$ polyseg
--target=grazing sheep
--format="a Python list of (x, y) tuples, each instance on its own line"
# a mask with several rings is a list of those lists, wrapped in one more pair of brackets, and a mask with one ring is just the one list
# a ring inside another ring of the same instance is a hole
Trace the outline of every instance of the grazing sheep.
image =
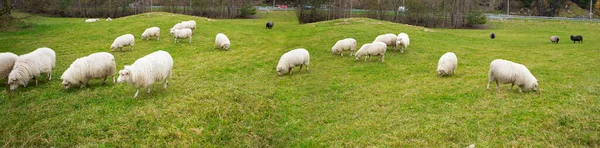
[(195, 30), (196, 26), (196, 22), (194, 20), (190, 20), (188, 21), (184, 21), (180, 23), (186, 28), (188, 28), (192, 30), (192, 31)]
[(174, 25), (170, 30), (171, 31), (183, 29), (187, 28), (186, 27), (183, 23), (178, 23)]
[(399, 46), (401, 49), (401, 53), (403, 53), (405, 49), (406, 50), (409, 45), (410, 41), (409, 36), (405, 33), (402, 33), (398, 34), (396, 41), (396, 46)]
[(166, 88), (168, 84), (168, 79), (172, 73), (173, 64), (173, 60), (169, 53), (161, 50), (155, 52), (145, 56), (137, 60), (131, 65), (125, 65), (123, 70), (119, 71), (118, 83), (126, 82), (130, 83), (135, 86), (137, 90), (133, 98), (137, 98), (140, 88), (148, 88), (148, 93), (150, 93), (150, 88), (148, 87), (157, 81), (164, 81), (164, 88)]
[(16, 61), (12, 70), (9, 75), (7, 84), (10, 86), (10, 90), (13, 91), (20, 85), (26, 87), (31, 79), (35, 80), (36, 87), (38, 84), (37, 78), (42, 74), (46, 74), (47, 80), (51, 80), (52, 71), (55, 66), (56, 60), (56, 55), (54, 51), (50, 48), (42, 47), (44, 48), (39, 48), (32, 52), (19, 56)]
[(120, 49), (125, 46), (130, 46), (131, 48), (129, 49), (134, 50), (134, 46), (135, 40), (134, 36), (131, 34), (126, 34), (121, 36), (120, 36), (115, 39), (111, 46), (111, 51), (114, 51), (116, 49)]
[(155, 36), (158, 41), (160, 38), (160, 28), (158, 27), (150, 27), (152, 28), (147, 28), (142, 34), (141, 36), (142, 40), (145, 39), (150, 40), (148, 39)]
[(172, 30), (170, 31), (171, 37), (172, 35), (174, 39), (174, 43), (177, 43), (177, 39), (182, 39), (189, 38), (189, 43), (193, 42), (192, 41), (192, 30), (188, 28), (186, 28), (184, 29), (176, 30)]
[(550, 39), (551, 42), (554, 43), (558, 43), (559, 41), (559, 36), (551, 36)]
[(270, 21), (266, 23), (266, 28), (268, 29), (272, 29), (274, 25), (274, 22)]
[(583, 42), (583, 37), (580, 35), (575, 36), (571, 35), (570, 37), (574, 44), (576, 41), (580, 41), (578, 42), (581, 43)]
[(109, 76), (113, 76), (113, 84), (115, 81), (116, 66), (114, 57), (112, 54), (105, 52), (101, 52), (97, 53), (93, 53), (88, 56), (76, 59), (65, 72), (61, 76), (62, 81), (62, 85), (67, 89), (76, 86), (85, 87), (90, 79), (104, 78), (103, 84), (106, 84), (106, 81)]
[(97, 22), (100, 20), (97, 18), (93, 19), (86, 19), (85, 22)]
[(230, 41), (225, 34), (221, 33), (218, 33), (216, 36), (215, 42), (215, 46), (219, 48), (223, 48), (222, 49), (228, 50), (230, 46)]
[(492, 39), (495, 39), (496, 37), (495, 33), (493, 31), (490, 35), (491, 40)]
[(458, 62), (456, 55), (452, 52), (448, 52), (443, 55), (440, 58), (438, 62), (437, 73), (441, 76), (448, 76), (453, 74), (457, 67), (457, 60)]
[(499, 88), (499, 83), (507, 84), (512, 82), (511, 90), (516, 83), (519, 88), (519, 92), (523, 93), (521, 89), (537, 91), (538, 81), (524, 65), (505, 60), (501, 59), (497, 59), (492, 61), (490, 65), (490, 69), (488, 74), (489, 80), (487, 85), (487, 89), (489, 89), (491, 83), (495, 80), (498, 90)]
[(347, 39), (339, 40), (338, 40), (334, 46), (333, 46), (331, 50), (332, 50), (332, 54), (339, 52), (342, 57), (343, 55), (343, 51), (349, 50), (351, 51), (350, 56), (352, 56), (356, 49), (356, 46), (357, 42), (355, 39), (351, 38), (345, 38)]
[(13, 68), (14, 64), (18, 57), (19, 56), (10, 52), (6, 52), (4, 53), (0, 53), (0, 79), (8, 78), (9, 74)]
[(386, 46), (392, 46), (390, 47), (395, 48), (397, 43), (396, 40), (397, 42), (397, 36), (394, 34), (385, 34), (377, 36), (375, 40), (372, 42), (382, 42), (386, 44)]
[(282, 55), (276, 68), (278, 75), (280, 76), (286, 73), (292, 74), (292, 68), (296, 66), (300, 65), (299, 72), (304, 64), (306, 67), (306, 72), (308, 72), (308, 68), (310, 60), (310, 56), (308, 51), (306, 49), (300, 48), (299, 49), (295, 49), (288, 52)]
[(368, 56), (365, 60), (366, 62), (366, 60), (371, 58), (371, 56), (380, 56), (380, 61), (383, 62), (384, 62), (384, 55), (386, 51), (386, 44), (382, 42), (377, 42), (376, 40), (376, 42), (365, 44), (357, 51), (355, 55), (357, 62), (363, 56)]
[(111, 21), (113, 20), (109, 17), (105, 20), (107, 21)]

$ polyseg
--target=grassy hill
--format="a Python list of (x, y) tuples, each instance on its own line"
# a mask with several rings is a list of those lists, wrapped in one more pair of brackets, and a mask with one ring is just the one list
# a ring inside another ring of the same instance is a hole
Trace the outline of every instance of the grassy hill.
[[(489, 22), (490, 30), (431, 29), (362, 18), (343, 19), (309, 24), (299, 25), (293, 13), (281, 12), (261, 12), (258, 19), (210, 19), (166, 13), (150, 13), (115, 19), (111, 22), (85, 23), (83, 18), (59, 18), (32, 16), (26, 20), (32, 26), (24, 30), (0, 32), (0, 52), (27, 53), (44, 46), (54, 49), (58, 55), (52, 81), (41, 79), (39, 85), (20, 88), (12, 93), (0, 92), (0, 145), (12, 147), (20, 146), (31, 147), (114, 147), (158, 147), (173, 146), (182, 147), (369, 147), (373, 146), (408, 147), (464, 147), (474, 143), (477, 147), (598, 147), (600, 142), (600, 87), (598, 54), (600, 50), (594, 32), (600, 32), (600, 24), (583, 22), (520, 20)], [(101, 80), (92, 80), (87, 88), (66, 90), (60, 84), (60, 76), (76, 58), (108, 50), (114, 38), (132, 32), (136, 37), (135, 51), (113, 52), (119, 70), (145, 55), (158, 50), (165, 50), (174, 57), (174, 71), (167, 90), (158, 84), (151, 87), (151, 95), (142, 91), (134, 100), (135, 88), (128, 84), (101, 84)], [(411, 38), (411, 44), (405, 53), (388, 50), (384, 63), (378, 62), (376, 57), (367, 62), (355, 61), (353, 57), (332, 55), (330, 49), (337, 40), (349, 37), (355, 38), (359, 45), (370, 42), (379, 34), (407, 32)], [(520, 94), (517, 90), (508, 91), (510, 85), (501, 85), (501, 90), (486, 90), (488, 64), (497, 57), (525, 64), (538, 79), (540, 91)], [(311, 53), (310, 72), (296, 72), (292, 75), (277, 76), (275, 69), (279, 58), (283, 53), (296, 48), (305, 48)], [(190, 45), (186, 39), (175, 45), (167, 30), (179, 21), (194, 19), (198, 25)], [(459, 57), (459, 66), (454, 77), (438, 77), (435, 71), (439, 57), (450, 50)], [(225, 33), (232, 42), (230, 51), (214, 49), (214, 38), (218, 32)], [(162, 40), (141, 40), (140, 36), (144, 29), (153, 26), (161, 27)], [(575, 44), (569, 41), (569, 34), (583, 34), (585, 43)], [(551, 44), (548, 38), (552, 35), (560, 35), (560, 44)], [(276, 22), (273, 30), (266, 30), (264, 24), (267, 20)], [(490, 31), (498, 35), (494, 40), (489, 39)]]

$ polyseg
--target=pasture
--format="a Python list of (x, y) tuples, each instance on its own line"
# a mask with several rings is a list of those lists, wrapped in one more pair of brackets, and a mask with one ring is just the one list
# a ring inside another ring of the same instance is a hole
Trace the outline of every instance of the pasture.
[[(490, 21), (488, 30), (446, 29), (425, 28), (361, 18), (343, 19), (300, 25), (292, 12), (260, 12), (258, 19), (211, 19), (166, 13), (150, 13), (114, 19), (110, 22), (84, 23), (85, 18), (60, 18), (33, 16), (26, 19), (32, 26), (21, 30), (0, 32), (0, 52), (12, 52), (19, 55), (30, 52), (40, 47), (48, 47), (56, 50), (57, 62), (50, 81), (42, 77), (37, 87), (33, 84), (10, 93), (6, 91), (0, 92), (0, 145), (8, 147), (138, 147), (414, 147), (465, 147), (473, 143), (477, 147), (600, 147), (600, 116), (599, 41), (600, 24), (587, 22), (526, 20)], [(153, 51), (162, 50), (169, 52), (174, 60), (173, 74), (165, 90), (160, 82), (152, 86), (150, 95), (142, 90), (137, 98), (132, 99), (136, 89), (131, 85), (110, 83), (103, 85), (99, 79), (91, 80), (87, 88), (62, 89), (60, 76), (75, 59), (97, 52), (108, 52), (115, 37), (130, 33), (136, 37), (135, 51), (114, 51), (118, 70)], [(337, 40), (350, 37), (358, 41), (358, 46), (370, 42), (380, 33), (408, 33), (412, 42), (404, 53), (388, 49), (383, 64), (374, 56), (369, 62), (355, 61), (355, 57), (332, 55), (331, 48)], [(526, 65), (539, 82), (539, 92), (518, 93), (518, 89), (509, 90), (510, 84), (501, 85), (501, 90), (485, 90), (490, 62), (498, 57)], [(294, 70), (293, 75), (278, 76), (275, 68), (281, 54), (296, 48), (306, 48), (310, 53), (310, 72)], [(184, 39), (175, 45), (167, 31), (176, 23), (192, 19), (198, 23), (191, 45)], [(436, 70), (438, 59), (446, 52), (454, 52), (458, 58), (458, 67), (454, 76), (438, 77)], [(214, 48), (215, 35), (220, 32), (226, 34), (233, 43), (228, 51)], [(141, 40), (140, 35), (145, 29), (154, 26), (161, 27), (161, 40)], [(574, 44), (568, 39), (571, 34), (582, 34), (585, 42)], [(549, 39), (553, 35), (561, 36), (559, 44), (552, 44)], [(273, 30), (265, 29), (266, 21), (275, 21)], [(496, 32), (496, 40), (489, 39), (489, 32)]]

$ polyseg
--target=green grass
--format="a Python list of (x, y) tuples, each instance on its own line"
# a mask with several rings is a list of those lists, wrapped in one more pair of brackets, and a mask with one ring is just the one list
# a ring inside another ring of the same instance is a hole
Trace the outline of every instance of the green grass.
[[(430, 29), (361, 18), (345, 19), (300, 25), (292, 12), (259, 12), (259, 19), (237, 19), (217, 20), (165, 13), (151, 13), (115, 19), (111, 22), (85, 23), (83, 18), (57, 18), (34, 16), (26, 19), (32, 26), (23, 30), (0, 32), (0, 51), (21, 54), (46, 46), (56, 50), (57, 61), (52, 80), (41, 79), (39, 86), (30, 86), (11, 93), (0, 92), (0, 145), (11, 147), (134, 147), (381, 147), (463, 147), (474, 144), (478, 147), (600, 147), (600, 86), (598, 76), (599, 71), (597, 34), (600, 30), (600, 24), (583, 22), (521, 20), (489, 22), (490, 30)], [(92, 80), (87, 88), (66, 90), (61, 87), (59, 77), (76, 58), (108, 50), (114, 38), (130, 32), (137, 37), (135, 51), (114, 52), (119, 70), (143, 56), (157, 50), (167, 50), (174, 58), (174, 71), (167, 90), (159, 84), (152, 85), (152, 94), (142, 93), (134, 99), (135, 88), (128, 84), (101, 84), (101, 80)], [(355, 61), (353, 57), (331, 55), (330, 48), (339, 38), (354, 37), (360, 45), (372, 41), (378, 34), (406, 32), (411, 36), (411, 44), (407, 52), (387, 51), (385, 63), (378, 62), (376, 57), (367, 62)], [(539, 80), (539, 93), (508, 91), (509, 85), (501, 85), (501, 90), (486, 90), (488, 64), (497, 57), (525, 64)], [(276, 76), (275, 67), (281, 54), (296, 48), (306, 48), (311, 53), (310, 72), (296, 72), (292, 75)], [(183, 40), (175, 45), (167, 30), (178, 21), (195, 19), (198, 25), (191, 44)], [(454, 76), (440, 77), (436, 75), (437, 60), (444, 52), (455, 52), (459, 59), (459, 66)], [(139, 37), (144, 29), (155, 25), (162, 29), (162, 40), (142, 41)], [(213, 48), (214, 36), (221, 31), (232, 41), (231, 49), (226, 51)], [(585, 43), (575, 44), (569, 41), (569, 34), (583, 34)], [(560, 35), (560, 44), (551, 44), (548, 38), (552, 35)], [(275, 21), (275, 26), (271, 31), (264, 28), (265, 21)], [(490, 31), (498, 35), (494, 40), (489, 39)]]

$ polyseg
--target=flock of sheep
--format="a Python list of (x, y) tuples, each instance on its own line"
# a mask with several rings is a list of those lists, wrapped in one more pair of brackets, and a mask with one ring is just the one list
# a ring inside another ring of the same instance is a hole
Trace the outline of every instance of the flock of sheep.
[[(12, 92), (20, 86), (26, 87), (30, 81), (34, 80), (37, 87), (37, 78), (46, 73), (47, 80), (51, 80), (51, 74), (56, 62), (56, 54), (52, 49), (44, 47), (29, 53), (18, 56), (10, 52), (0, 53), (0, 78), (8, 78), (7, 84)], [(165, 89), (168, 84), (168, 78), (172, 75), (173, 59), (168, 52), (160, 50), (140, 58), (130, 65), (125, 65), (123, 69), (119, 71), (119, 75), (116, 81), (120, 83), (125, 82), (130, 83), (137, 88), (134, 98), (138, 96), (139, 90), (147, 87), (150, 94), (149, 86), (158, 81), (163, 81)], [(85, 87), (90, 79), (104, 79), (104, 84), (110, 76), (115, 83), (116, 64), (114, 56), (107, 52), (98, 52), (76, 59), (61, 76), (63, 86), (67, 89), (77, 86)], [(354, 38), (339, 39), (331, 49), (332, 54), (339, 53), (342, 57), (344, 52), (349, 51), (351, 56), (354, 55), (357, 61), (366, 56), (365, 61), (372, 56), (379, 56), (380, 61), (384, 63), (384, 56), (388, 46), (394, 49), (399, 48), (403, 54), (411, 42), (407, 33), (385, 34), (377, 36), (373, 42), (364, 44), (356, 52), (357, 42)], [(521, 93), (523, 89), (537, 91), (538, 81), (524, 65), (501, 59), (496, 59), (490, 63), (489, 78), (487, 89), (492, 82), (496, 82), (497, 90), (500, 83), (506, 84), (511, 83), (511, 89), (516, 83)], [(300, 71), (304, 65), (307, 72), (310, 60), (310, 54), (306, 49), (300, 48), (289, 51), (281, 56), (276, 69), (278, 76), (287, 73), (292, 74), (292, 68), (300, 65)], [(438, 62), (437, 73), (441, 76), (453, 75), (458, 65), (457, 56), (450, 51), (441, 56)], [(196, 24), (194, 20), (179, 22), (171, 28), (169, 32), (174, 39), (174, 44), (179, 39), (189, 38), (190, 43)], [(131, 34), (126, 34), (116, 38), (111, 46), (111, 51), (129, 46), (132, 51), (135, 43), (135, 37)], [(141, 36), (142, 40), (154, 38), (160, 41), (160, 28), (156, 27), (146, 28)], [(224, 33), (217, 33), (215, 41), (215, 46), (222, 49), (228, 50), (231, 43)], [(582, 41), (582, 36), (570, 36), (573, 41)], [(267, 22), (265, 28), (270, 29), (274, 26), (274, 22)], [(558, 43), (558, 36), (552, 36), (550, 41)], [(100, 19), (88, 19), (84, 22), (96, 22)], [(490, 37), (495, 39), (495, 34), (491, 33)], [(105, 21), (111, 21), (110, 17)]]

